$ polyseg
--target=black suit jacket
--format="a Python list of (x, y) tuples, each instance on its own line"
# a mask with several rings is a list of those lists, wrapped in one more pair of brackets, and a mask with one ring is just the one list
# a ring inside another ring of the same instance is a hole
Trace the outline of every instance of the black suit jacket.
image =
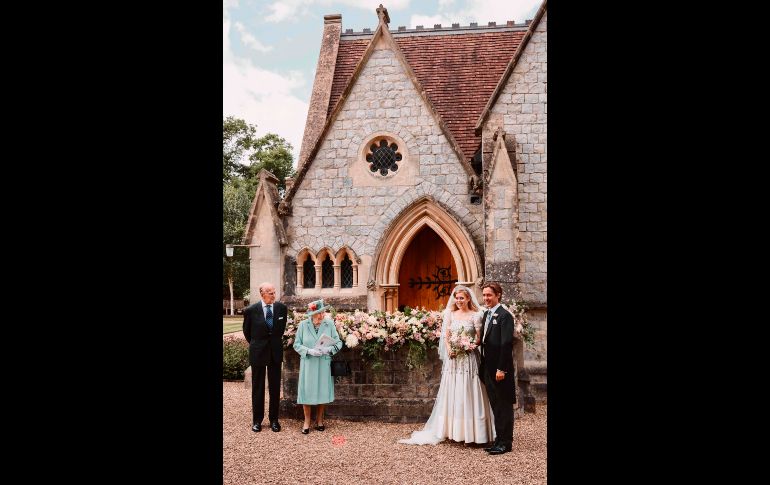
[[(501, 370), (507, 373), (506, 380), (510, 377), (512, 382), (514, 368), (513, 364), (514, 322), (513, 315), (501, 306), (495, 311), (496, 317), (493, 316), (489, 324), (483, 330), (481, 344), (483, 347), (484, 358), (480, 370), (487, 373), (491, 376), (493, 381), (497, 370)], [(482, 323), (486, 321), (488, 311), (483, 313)]]
[(284, 304), (277, 301), (273, 303), (273, 330), (269, 329), (265, 320), (262, 302), (261, 301), (245, 308), (244, 313), (243, 333), (249, 344), (249, 360), (252, 367), (271, 363), (280, 364), (283, 358), (283, 346), (282, 337), (286, 327), (287, 317), (287, 308)]

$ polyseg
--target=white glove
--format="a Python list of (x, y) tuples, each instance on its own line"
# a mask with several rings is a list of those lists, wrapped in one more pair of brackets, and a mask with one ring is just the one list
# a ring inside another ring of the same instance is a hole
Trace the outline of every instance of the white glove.
[(320, 350), (313, 348), (311, 348), (307, 350), (307, 354), (312, 355), (310, 356), (315, 356), (317, 357), (322, 355), (322, 353)]
[(331, 355), (332, 351), (332, 346), (325, 346), (320, 349), (324, 354), (328, 354)]

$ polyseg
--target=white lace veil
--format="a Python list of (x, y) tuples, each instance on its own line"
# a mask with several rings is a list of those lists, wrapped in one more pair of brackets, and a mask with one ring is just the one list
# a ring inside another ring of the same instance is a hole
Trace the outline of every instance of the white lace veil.
[(458, 291), (456, 290), (464, 289), (470, 296), (477, 309), (479, 315), (483, 314), (483, 308), (479, 303), (473, 291), (469, 288), (463, 285), (458, 285), (453, 288), (442, 316), (442, 326), (440, 339), (438, 348), (439, 358), (444, 361), (447, 356), (445, 341), (444, 343), (446, 328), (451, 327), (452, 312), (457, 309), (455, 305), (456, 301), (454, 294)]

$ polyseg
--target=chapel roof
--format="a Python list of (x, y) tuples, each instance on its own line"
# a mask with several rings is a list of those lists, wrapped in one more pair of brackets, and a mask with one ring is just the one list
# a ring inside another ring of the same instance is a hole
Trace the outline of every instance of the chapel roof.
[[(399, 27), (389, 32), (403, 53), (431, 102), (460, 147), (466, 160), (470, 161), (480, 144), (482, 138), (474, 133), (475, 124), (529, 27), (529, 21), (518, 24), (510, 21), (503, 26), (497, 26), (493, 21), (482, 27), (472, 22), (468, 27), (454, 24), (450, 27), (444, 27), (437, 23), (432, 29)], [(332, 113), (373, 35), (368, 29), (358, 33), (349, 29), (341, 34), (327, 113), (327, 117)]]

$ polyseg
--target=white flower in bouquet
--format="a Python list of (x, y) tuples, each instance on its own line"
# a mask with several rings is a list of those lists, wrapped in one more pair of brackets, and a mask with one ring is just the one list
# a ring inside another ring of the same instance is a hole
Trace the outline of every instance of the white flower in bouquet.
[(459, 332), (451, 332), (449, 340), (451, 349), (456, 353), (458, 357), (463, 357), (468, 353), (473, 352), (477, 347), (474, 337), (473, 339), (466, 333), (464, 328), (461, 328)]
[(352, 348), (356, 347), (359, 343), (359, 341), (357, 337), (352, 333), (348, 335), (346, 339), (345, 338), (345, 343), (346, 347), (351, 348)]

